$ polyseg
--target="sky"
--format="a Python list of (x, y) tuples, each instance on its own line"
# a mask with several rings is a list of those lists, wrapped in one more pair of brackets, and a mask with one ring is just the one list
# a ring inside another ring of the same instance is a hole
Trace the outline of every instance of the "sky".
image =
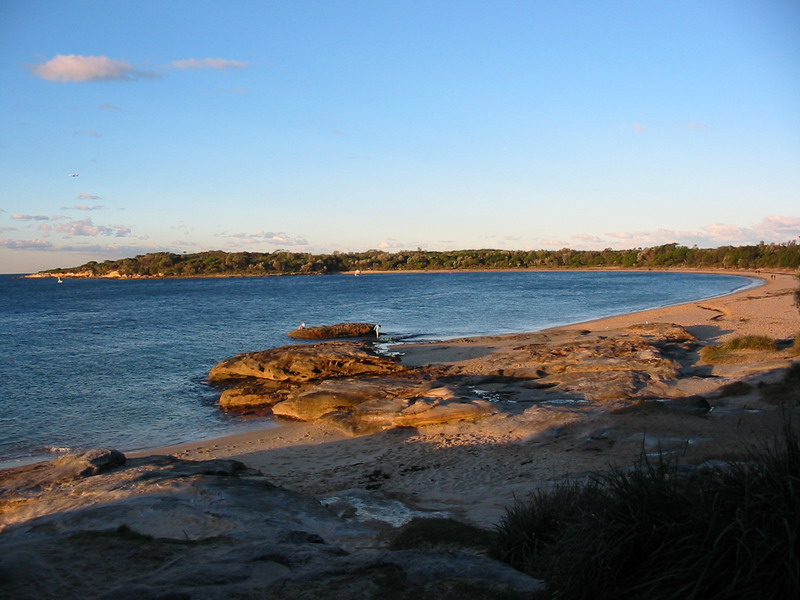
[(24, 273), (160, 251), (196, 253), (205, 250), (314, 252), (422, 249), (623, 249), (671, 243), (704, 247), (798, 240), (800, 233), (800, 3), (796, 0), (582, 0), (397, 0), (241, 1), (168, 0), (0, 0), (0, 273)]

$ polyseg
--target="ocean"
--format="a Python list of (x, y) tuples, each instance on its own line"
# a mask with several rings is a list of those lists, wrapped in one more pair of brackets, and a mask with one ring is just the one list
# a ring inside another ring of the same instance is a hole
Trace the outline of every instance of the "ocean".
[(128, 280), (78, 279), (25, 279), (8, 275), (0, 275), (0, 405), (0, 468), (97, 446), (129, 451), (216, 437), (274, 425), (269, 416), (247, 417), (223, 413), (215, 406), (219, 391), (208, 385), (205, 377), (212, 365), (235, 354), (295, 343), (285, 335), (304, 321), (308, 326), (352, 321), (380, 323), (384, 341), (406, 342), (528, 331), (722, 295), (756, 284), (751, 278), (717, 274), (629, 272), (461, 272), (267, 277)]

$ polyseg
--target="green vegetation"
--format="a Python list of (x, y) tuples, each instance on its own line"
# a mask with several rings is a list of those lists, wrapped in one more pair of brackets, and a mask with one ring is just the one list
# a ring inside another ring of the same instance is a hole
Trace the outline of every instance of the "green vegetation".
[(492, 554), (525, 572), (545, 580), (550, 598), (593, 599), (646, 598), (650, 600), (780, 599), (800, 596), (800, 446), (796, 432), (786, 425), (783, 437), (772, 446), (751, 450), (746, 461), (716, 468), (685, 470), (663, 458), (655, 464), (648, 462), (633, 470), (617, 470), (608, 475), (596, 475), (584, 484), (563, 484), (515, 504), (498, 526), (498, 542)]
[(50, 273), (87, 272), (95, 276), (104, 276), (114, 272), (129, 277), (257, 276), (291, 274), (318, 274), (360, 270), (364, 271), (524, 269), (579, 268), (639, 268), (646, 269), (676, 267), (689, 268), (764, 269), (772, 268), (789, 269), (800, 268), (800, 246), (793, 241), (783, 244), (765, 244), (737, 247), (728, 246), (712, 249), (688, 248), (674, 243), (650, 248), (623, 250), (582, 251), (569, 249), (536, 251), (481, 249), (437, 252), (421, 250), (392, 253), (375, 250), (360, 252), (324, 254), (296, 253), (280, 250), (271, 253), (211, 251), (193, 254), (155, 253), (100, 263), (93, 261), (77, 267), (46, 271)]
[(707, 346), (701, 349), (701, 358), (707, 363), (720, 363), (736, 361), (736, 351), (746, 350), (768, 352), (777, 351), (777, 341), (767, 336), (759, 335), (749, 335), (747, 336), (740, 336), (732, 339), (719, 346)]

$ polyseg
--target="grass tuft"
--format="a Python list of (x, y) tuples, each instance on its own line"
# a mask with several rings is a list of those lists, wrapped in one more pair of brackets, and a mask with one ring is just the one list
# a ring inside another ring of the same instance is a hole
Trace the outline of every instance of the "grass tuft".
[(745, 461), (718, 468), (686, 471), (665, 458), (644, 462), (633, 470), (615, 470), (607, 475), (597, 475), (584, 485), (568, 484), (534, 494), (527, 502), (515, 502), (499, 524), (494, 556), (527, 573), (544, 579), (553, 598), (590, 599), (646, 598), (652, 600), (780, 599), (800, 596), (800, 448), (797, 432), (787, 425), (781, 438), (771, 446), (751, 449)]
[(734, 338), (718, 346), (707, 346), (701, 349), (700, 354), (704, 362), (709, 363), (718, 363), (727, 362), (733, 360), (736, 352), (742, 350), (765, 351), (769, 352), (778, 350), (777, 341), (767, 336), (759, 335), (749, 335)]

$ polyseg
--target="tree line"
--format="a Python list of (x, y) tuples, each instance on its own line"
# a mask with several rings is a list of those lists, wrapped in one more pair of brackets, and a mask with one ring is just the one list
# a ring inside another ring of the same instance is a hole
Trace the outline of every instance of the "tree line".
[(421, 249), (411, 251), (389, 252), (377, 250), (324, 254), (299, 253), (282, 250), (267, 253), (210, 251), (187, 254), (164, 252), (152, 253), (117, 260), (91, 261), (78, 267), (54, 269), (43, 272), (56, 274), (83, 273), (98, 277), (116, 274), (126, 277), (262, 276), (268, 275), (321, 274), (354, 271), (551, 269), (590, 268), (645, 268), (795, 269), (800, 268), (800, 245), (792, 241), (787, 243), (709, 248), (688, 247), (673, 243), (653, 247), (622, 250), (576, 250), (565, 248), (558, 250), (514, 250), (480, 249), (445, 251), (428, 251)]

